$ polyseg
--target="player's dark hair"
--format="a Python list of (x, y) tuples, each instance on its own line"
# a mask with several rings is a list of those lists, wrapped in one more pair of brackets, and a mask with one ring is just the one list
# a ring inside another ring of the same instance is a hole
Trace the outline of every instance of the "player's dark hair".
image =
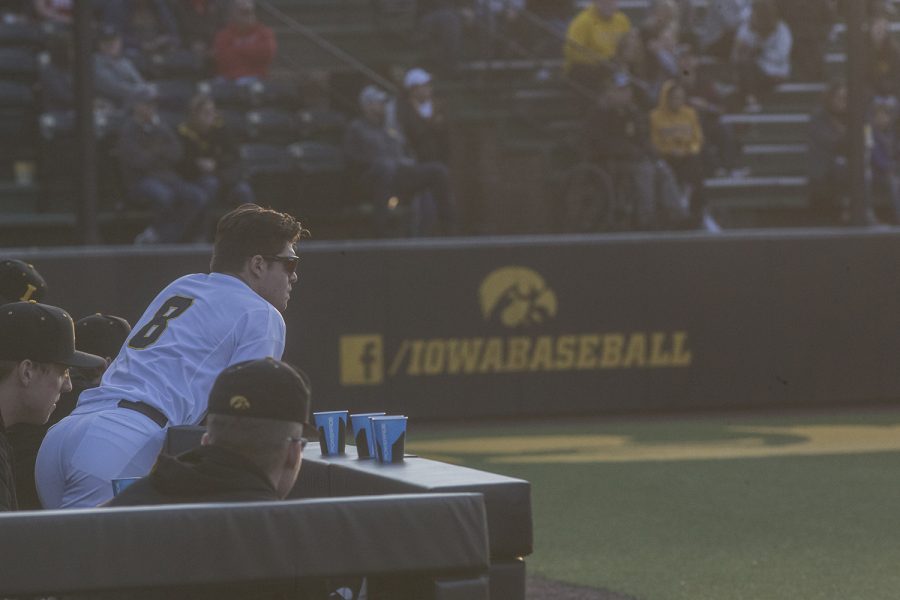
[(256, 255), (274, 255), (282, 251), (286, 243), (296, 243), (304, 233), (308, 233), (296, 219), (288, 214), (264, 208), (254, 204), (244, 204), (225, 214), (218, 222), (214, 245), (213, 255), (210, 268), (212, 272), (240, 272), (247, 260)]

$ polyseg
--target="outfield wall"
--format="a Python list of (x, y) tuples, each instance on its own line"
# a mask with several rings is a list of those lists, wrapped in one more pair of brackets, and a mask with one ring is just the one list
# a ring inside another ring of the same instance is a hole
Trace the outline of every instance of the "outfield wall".
[[(312, 375), (316, 409), (385, 410), (422, 418), (562, 414), (692, 408), (848, 404), (900, 400), (900, 371), (893, 363), (900, 354), (900, 281), (895, 264), (900, 252), (900, 234), (818, 230), (705, 235), (496, 238), (447, 241), (347, 243), (303, 242), (300, 278), (285, 316), (289, 328), (285, 359), (300, 365)], [(167, 249), (124, 248), (89, 250), (6, 251), (1, 255), (31, 260), (45, 276), (52, 288), (47, 300), (69, 309), (75, 318), (97, 311), (124, 315), (134, 323), (149, 300), (174, 276), (206, 269), (211, 249), (205, 246)]]

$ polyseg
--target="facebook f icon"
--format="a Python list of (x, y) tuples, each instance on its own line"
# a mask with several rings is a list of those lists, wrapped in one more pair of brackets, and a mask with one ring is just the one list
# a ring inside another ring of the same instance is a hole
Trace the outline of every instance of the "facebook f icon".
[(378, 385), (383, 383), (384, 362), (383, 357), (383, 340), (381, 335), (356, 335), (352, 336), (340, 336), (340, 384), (346, 386), (359, 385)]

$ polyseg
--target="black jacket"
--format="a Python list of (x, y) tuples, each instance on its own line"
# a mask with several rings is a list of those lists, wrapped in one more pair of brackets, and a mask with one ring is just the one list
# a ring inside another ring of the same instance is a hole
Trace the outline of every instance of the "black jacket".
[(37, 453), (48, 429), (70, 414), (74, 410), (78, 397), (83, 390), (98, 386), (95, 373), (88, 377), (83, 369), (71, 368), (72, 391), (61, 394), (56, 407), (46, 424), (40, 425), (21, 423), (11, 426), (7, 432), (8, 441), (12, 448), (18, 505), (21, 510), (38, 510), (42, 508), (37, 495), (34, 473)]
[(650, 143), (649, 124), (647, 116), (635, 106), (615, 107), (605, 107), (601, 106), (592, 111), (587, 120), (586, 129), (589, 150), (594, 161), (603, 163), (609, 160), (637, 161), (654, 157), (654, 153)]
[(1, 417), (0, 418), (0, 511), (14, 511), (18, 509), (14, 471), (14, 458), (12, 448), (9, 443), (6, 430)]
[(404, 97), (397, 102), (397, 118), (403, 134), (416, 156), (417, 162), (429, 162), (433, 161), (448, 162), (449, 154), (449, 136), (444, 116), (441, 111), (440, 105), (436, 101), (435, 114), (431, 119), (423, 118), (419, 113), (408, 98)]
[(185, 122), (178, 126), (177, 133), (184, 153), (179, 168), (180, 174), (189, 181), (195, 180), (204, 175), (197, 166), (197, 160), (204, 158), (216, 160), (216, 176), (229, 183), (235, 183), (242, 179), (242, 174), (239, 152), (238, 148), (222, 123), (217, 123), (208, 131), (204, 133), (199, 132), (189, 123)]
[(125, 506), (188, 503), (276, 501), (280, 499), (275, 489), (266, 476), (253, 464), (241, 455), (225, 448), (209, 445), (192, 450), (175, 457), (161, 455), (149, 475), (134, 483), (109, 502), (107, 506)]

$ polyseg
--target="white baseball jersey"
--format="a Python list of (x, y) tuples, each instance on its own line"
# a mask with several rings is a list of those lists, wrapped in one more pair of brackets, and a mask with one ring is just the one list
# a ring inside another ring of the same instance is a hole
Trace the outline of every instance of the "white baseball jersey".
[(207, 408), (208, 395), (217, 376), (227, 367), (238, 362), (268, 357), (281, 358), (284, 350), (286, 327), (280, 312), (237, 277), (220, 273), (187, 275), (174, 281), (156, 296), (138, 322), (118, 355), (103, 376), (100, 386), (81, 393), (74, 414), (92, 412), (114, 405), (121, 399), (145, 403), (158, 409), (168, 418), (171, 425), (192, 425), (201, 422)]

